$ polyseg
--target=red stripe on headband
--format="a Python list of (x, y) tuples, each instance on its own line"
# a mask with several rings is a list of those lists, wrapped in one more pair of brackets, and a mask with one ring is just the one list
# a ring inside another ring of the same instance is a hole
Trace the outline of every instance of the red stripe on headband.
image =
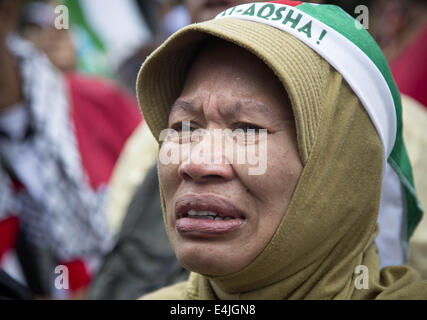
[(280, 1), (270, 1), (270, 3), (274, 3), (286, 5), (295, 7), (304, 3), (300, 1), (283, 0)]

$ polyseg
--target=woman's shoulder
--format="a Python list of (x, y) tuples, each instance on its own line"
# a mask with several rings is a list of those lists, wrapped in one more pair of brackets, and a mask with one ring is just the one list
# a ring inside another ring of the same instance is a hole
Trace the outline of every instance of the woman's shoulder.
[(170, 286), (165, 287), (157, 290), (153, 292), (146, 294), (139, 298), (139, 300), (184, 300), (185, 290), (187, 285), (187, 281), (183, 281)]

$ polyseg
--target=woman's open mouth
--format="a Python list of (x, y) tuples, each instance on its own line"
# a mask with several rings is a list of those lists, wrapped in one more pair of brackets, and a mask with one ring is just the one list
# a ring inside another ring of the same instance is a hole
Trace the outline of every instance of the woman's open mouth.
[(240, 228), (246, 221), (246, 214), (237, 208), (228, 201), (221, 197), (210, 195), (188, 195), (177, 200), (175, 207), (176, 221), (176, 229), (181, 233), (190, 233), (196, 235), (209, 235), (222, 234), (234, 231)]

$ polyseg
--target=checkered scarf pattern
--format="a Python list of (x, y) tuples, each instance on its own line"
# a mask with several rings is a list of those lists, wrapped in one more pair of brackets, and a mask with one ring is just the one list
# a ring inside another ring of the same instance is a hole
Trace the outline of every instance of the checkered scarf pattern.
[[(37, 52), (31, 45), (15, 36), (8, 38), (8, 46), (19, 62), (23, 87), (25, 109), (29, 112), (28, 134), (16, 140), (3, 134), (0, 138), (0, 208), (0, 220), (12, 214), (17, 214), (28, 241), (39, 247), (50, 251), (58, 260), (65, 261), (76, 258), (93, 257), (98, 256), (110, 248), (112, 240), (104, 212), (106, 187), (93, 190), (83, 169), (71, 118), (67, 93), (62, 77), (50, 64), (45, 57)], [(24, 187), (21, 192), (14, 192), (14, 186), (11, 177), (15, 177)]]

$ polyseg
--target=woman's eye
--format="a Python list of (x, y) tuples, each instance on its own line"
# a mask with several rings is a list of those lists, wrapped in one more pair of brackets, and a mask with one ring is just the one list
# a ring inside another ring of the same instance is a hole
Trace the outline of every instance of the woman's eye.
[(246, 132), (250, 131), (249, 130), (257, 132), (262, 129), (262, 128), (256, 125), (248, 123), (240, 123), (236, 125), (236, 129), (240, 129)]
[(196, 123), (189, 121), (184, 121), (180, 122), (177, 122), (174, 124), (169, 127), (171, 128), (173, 132), (172, 133), (169, 137), (169, 141), (178, 143), (182, 144), (191, 143), (198, 140), (200, 133), (200, 129), (197, 123)]
[(263, 140), (265, 136), (263, 136), (269, 132), (267, 130), (257, 125), (249, 123), (238, 123), (233, 126), (231, 136), (235, 142), (236, 142), (240, 145), (247, 145), (256, 144)]
[(181, 121), (183, 122), (178, 122), (171, 126), (171, 130), (172, 129), (178, 132), (191, 132), (197, 129), (197, 128), (192, 122), (188, 121)]

